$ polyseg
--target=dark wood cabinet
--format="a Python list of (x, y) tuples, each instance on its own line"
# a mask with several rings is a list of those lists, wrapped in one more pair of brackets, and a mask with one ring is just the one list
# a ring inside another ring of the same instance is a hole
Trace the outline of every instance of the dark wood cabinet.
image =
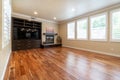
[(41, 46), (40, 47), (41, 43), (41, 31), (42, 33), (41, 28), (42, 24), (43, 23), (34, 21), (30, 21), (23, 19), (21, 19), (13, 17), (12, 20), (12, 49), (13, 51), (18, 50), (23, 50), (36, 48), (40, 48)]
[(13, 48), (13, 52), (15, 50), (23, 50), (27, 49), (40, 48), (41, 46), (40, 47), (41, 43), (40, 42), (42, 41), (39, 40), (13, 40), (13, 46), (12, 44)]

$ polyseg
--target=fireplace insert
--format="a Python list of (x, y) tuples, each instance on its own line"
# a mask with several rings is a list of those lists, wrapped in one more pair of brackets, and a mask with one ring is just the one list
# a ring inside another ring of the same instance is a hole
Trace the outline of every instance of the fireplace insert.
[(53, 43), (54, 43), (54, 35), (46, 35), (46, 44)]

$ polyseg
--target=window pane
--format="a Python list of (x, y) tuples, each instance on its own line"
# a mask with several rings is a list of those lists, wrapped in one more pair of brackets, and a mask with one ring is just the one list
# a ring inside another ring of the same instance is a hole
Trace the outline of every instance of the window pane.
[(90, 38), (92, 39), (101, 40), (105, 40), (106, 38), (106, 26), (107, 28), (106, 19), (106, 14), (103, 14), (103, 15), (91, 18), (91, 26), (90, 31), (91, 29), (90, 33), (91, 31), (90, 35), (91, 34)]
[(10, 41), (10, 36), (11, 38), (10, 32), (11, 34), (11, 12), (10, 1), (8, 0), (4, 0), (3, 5), (3, 22), (4, 20), (3, 25), (3, 35), (2, 40), (3, 38), (2, 47), (5, 47)]
[(72, 23), (68, 23), (67, 28), (67, 38), (70, 39), (75, 39), (75, 22), (70, 22)]
[(112, 15), (112, 39), (115, 40), (120, 40), (120, 10), (116, 12), (113, 12)]
[(87, 19), (85, 19), (77, 21), (77, 39), (87, 39), (87, 35), (88, 37), (87, 33), (88, 23)]

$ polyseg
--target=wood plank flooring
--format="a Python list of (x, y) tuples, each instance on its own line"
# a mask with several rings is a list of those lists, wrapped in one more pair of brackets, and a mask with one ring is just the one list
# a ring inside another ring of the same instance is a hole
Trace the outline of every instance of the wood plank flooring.
[(120, 80), (120, 58), (104, 55), (94, 53), (85, 51), (77, 50), (69, 48), (61, 47), (58, 47), (56, 48), (35, 49), (27, 50), (16, 51), (12, 53), (12, 60), (10, 61), (9, 72), (9, 77), (6, 79), (9, 80)]

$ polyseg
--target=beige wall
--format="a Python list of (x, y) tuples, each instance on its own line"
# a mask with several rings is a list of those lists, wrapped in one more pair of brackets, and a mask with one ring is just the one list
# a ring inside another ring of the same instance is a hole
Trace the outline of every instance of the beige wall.
[(1, 24), (3, 24), (2, 20), (3, 22), (2, 15), (2, 7), (3, 9), (2, 5), (2, 1), (3, 1), (5, 0), (1, 0), (0, 3), (0, 80), (4, 80), (3, 79), (5, 73), (7, 64), (10, 56), (11, 50), (11, 39), (8, 44), (9, 45), (6, 45), (3, 49), (2, 46), (2, 36), (5, 36), (3, 35), (2, 34), (2, 28), (5, 27)]
[[(64, 46), (72, 47), (73, 48), (86, 50), (91, 51), (97, 52), (101, 53), (115, 56), (119, 56), (120, 58), (120, 42), (116, 42), (104, 41), (95, 41), (85, 40), (87, 41), (83, 40), (67, 40), (67, 23), (71, 21), (75, 21), (81, 18), (76, 18), (78, 19), (73, 19), (60, 24), (59, 25), (59, 31), (60, 35), (62, 38), (62, 42)], [(83, 16), (88, 17), (93, 16), (91, 15), (97, 14), (103, 12), (108, 12), (114, 9), (120, 8), (120, 7), (116, 6), (118, 7), (114, 6), (116, 7), (112, 7), (102, 10), (99, 11), (99, 10), (95, 12), (89, 13), (79, 17), (84, 18)], [(110, 31), (110, 22), (109, 20), (108, 27), (108, 34)], [(108, 36), (110, 35), (109, 33)], [(109, 37), (108, 38), (109, 40)]]

